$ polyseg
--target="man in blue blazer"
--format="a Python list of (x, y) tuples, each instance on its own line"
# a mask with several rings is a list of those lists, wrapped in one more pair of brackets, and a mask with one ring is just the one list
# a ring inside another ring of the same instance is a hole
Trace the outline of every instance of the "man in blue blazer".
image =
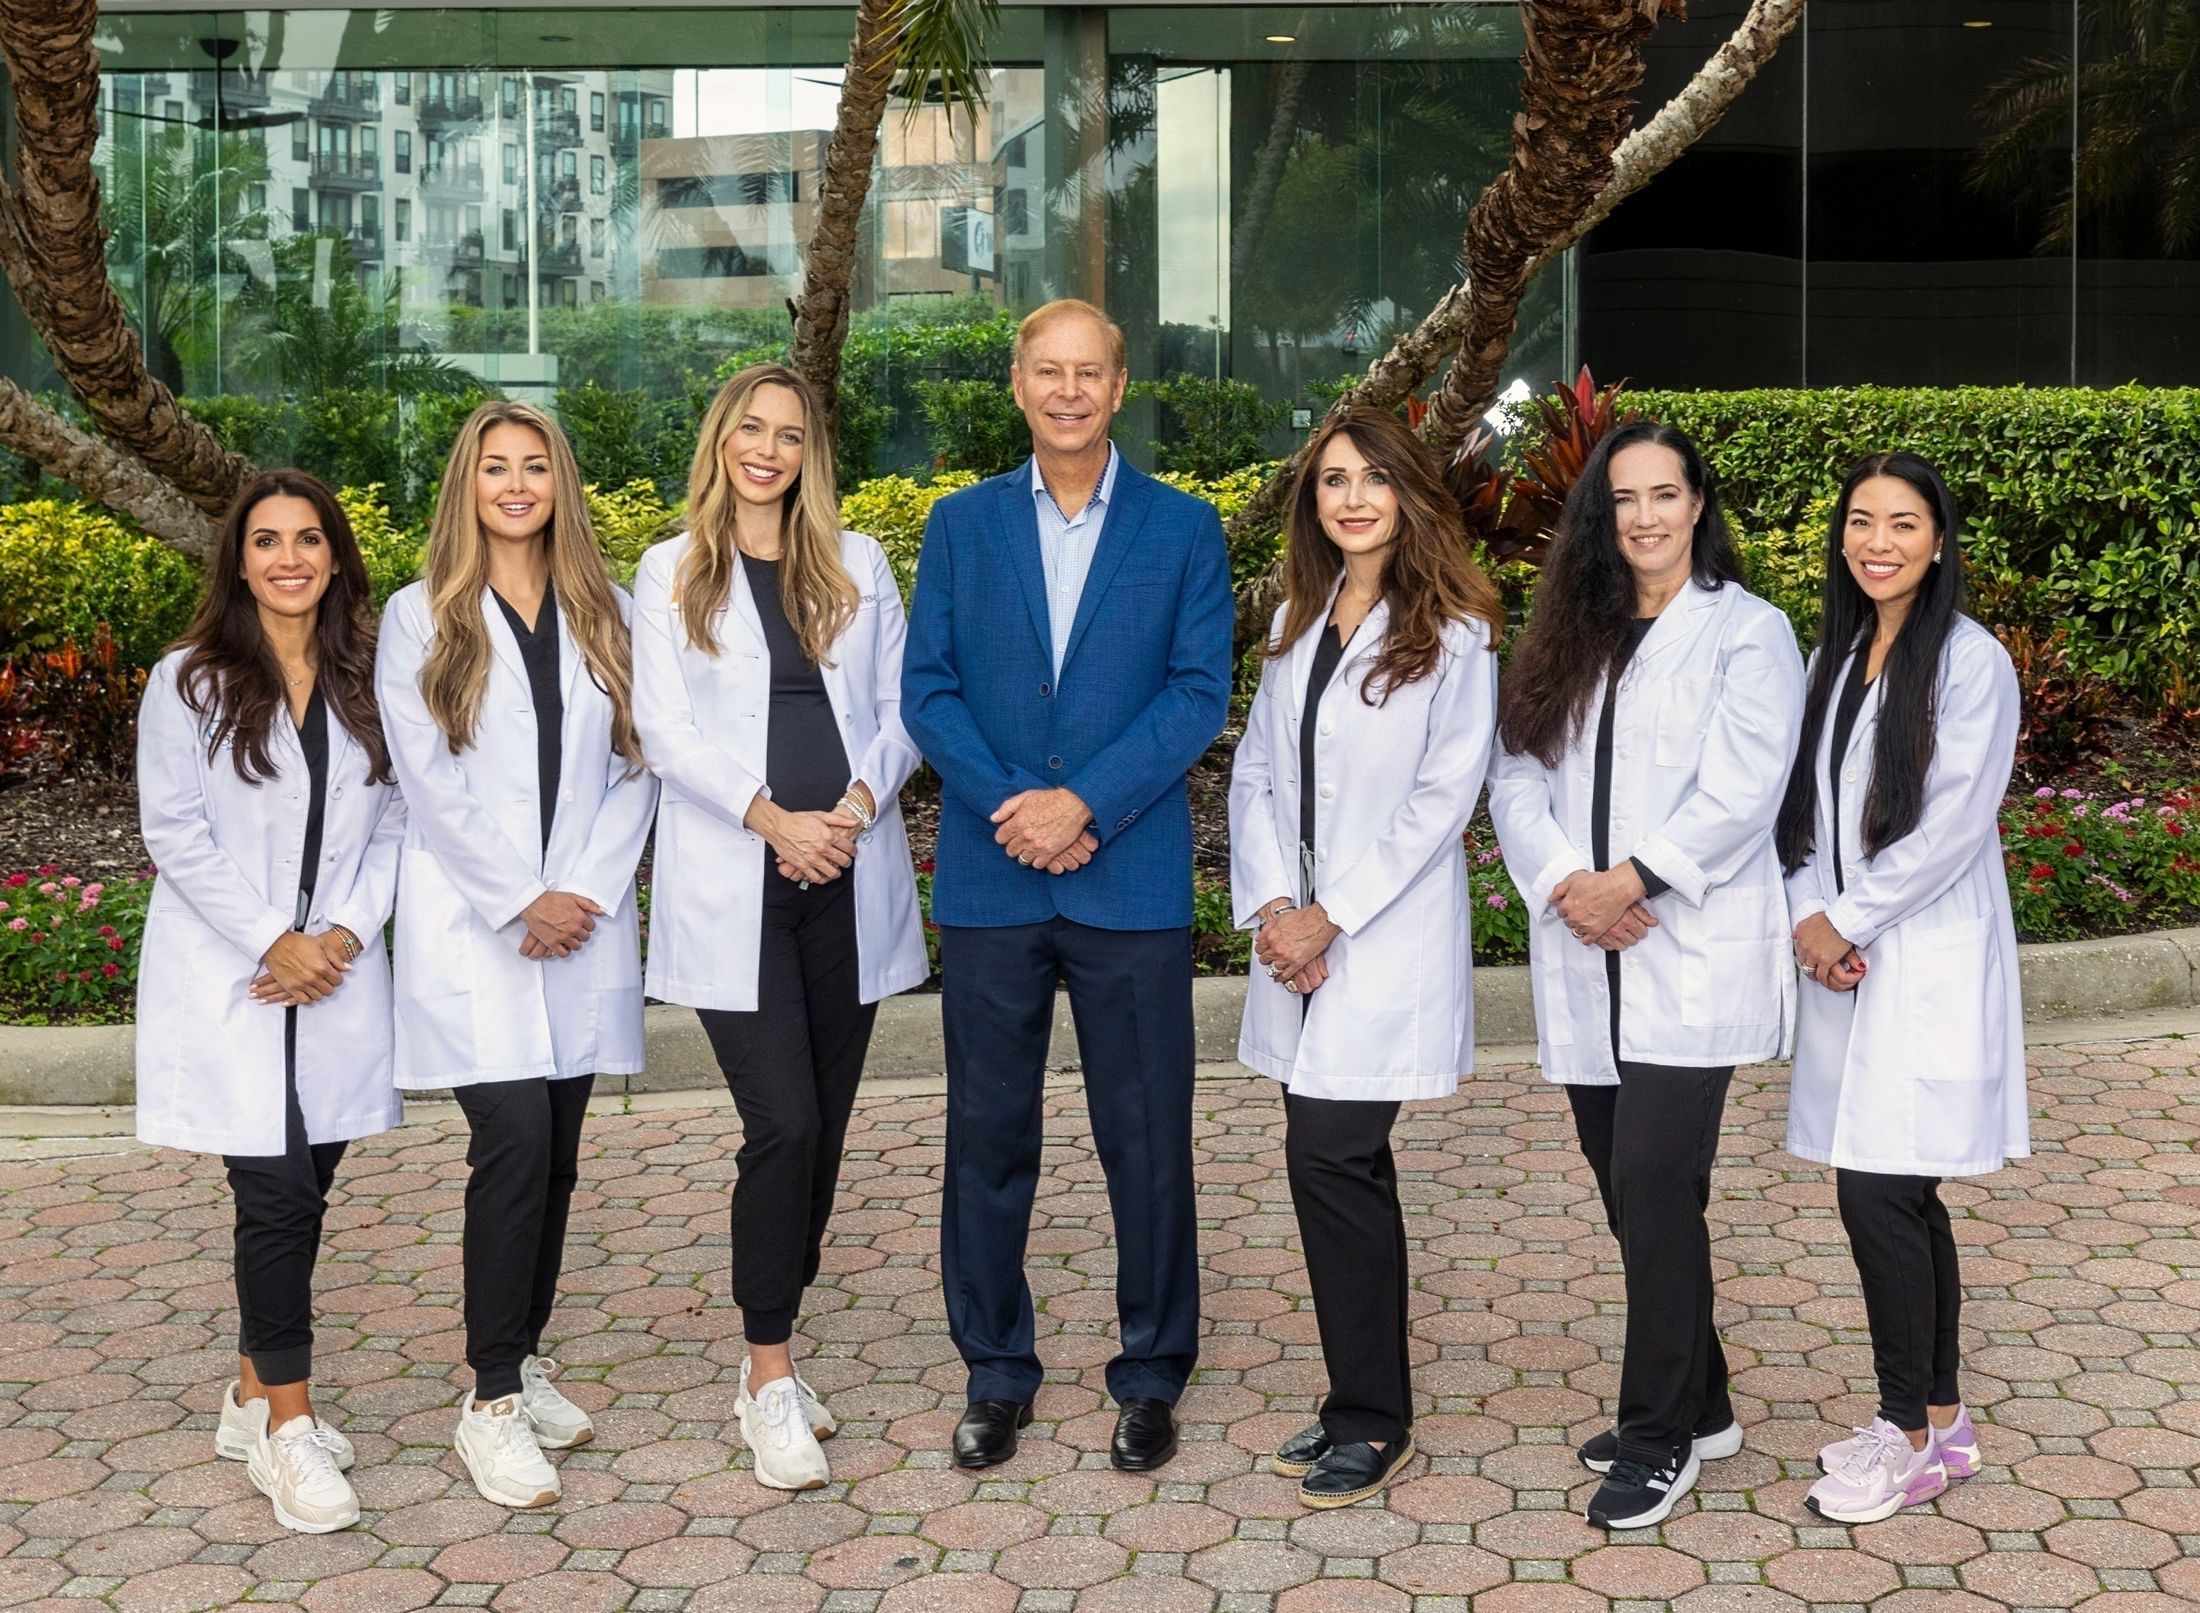
[(1011, 378), (1035, 441), (1031, 463), (938, 502), (923, 539), (904, 661), (902, 720), (944, 783), (932, 904), (941, 935), (948, 1097), (942, 1258), (949, 1327), (969, 1370), (968, 1407), (953, 1436), (959, 1465), (984, 1468), (1011, 1458), (1042, 1378), (1024, 1257), (1042, 1149), (1042, 1088), (1056, 980), (1066, 980), (1082, 1054), (1088, 1109), (1114, 1215), (1121, 1347), (1106, 1376), (1120, 1410), (1111, 1455), (1118, 1468), (1151, 1470), (1175, 1454), (1174, 1407), (1197, 1358), (1198, 1288), (1192, 1148), (1191, 829), (1185, 776), (1223, 728), (1230, 686), (1233, 602), (1226, 547), (1213, 507), (1147, 478), (1119, 457), (1108, 434), (1127, 382), (1122, 332), (1091, 304), (1064, 300), (1037, 309), (1018, 330)]

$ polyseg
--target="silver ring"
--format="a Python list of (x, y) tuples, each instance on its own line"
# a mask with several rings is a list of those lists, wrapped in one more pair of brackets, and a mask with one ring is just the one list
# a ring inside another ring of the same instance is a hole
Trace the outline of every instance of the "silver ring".
[(1268, 977), (1275, 981), (1281, 981), (1284, 975), (1279, 966), (1270, 965), (1267, 969)]
[(798, 880), (798, 888), (805, 890), (810, 888), (811, 881), (807, 878), (802, 878)]
[(1028, 856), (1019, 856), (1018, 860), (1021, 865), (1027, 867), (1033, 866), (1033, 859)]

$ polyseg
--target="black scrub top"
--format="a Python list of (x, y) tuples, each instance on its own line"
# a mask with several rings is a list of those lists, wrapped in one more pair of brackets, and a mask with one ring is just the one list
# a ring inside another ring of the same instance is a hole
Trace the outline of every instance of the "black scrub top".
[[(1300, 834), (1303, 868), (1311, 869), (1316, 837), (1316, 748), (1317, 721), (1320, 703), (1346, 649), (1346, 638), (1339, 623), (1326, 623), (1317, 643), (1304, 700), (1300, 733)], [(1297, 896), (1307, 903), (1315, 899), (1309, 878), (1308, 888)]]
[(740, 558), (758, 612), (770, 658), (771, 676), (765, 781), (773, 803), (787, 811), (831, 811), (851, 782), (852, 772), (820, 669), (808, 656), (784, 610), (779, 562), (756, 559), (744, 553)]
[(294, 927), (303, 928), (312, 905), (323, 840), (330, 749), (327, 707), (317, 680), (298, 730), (309, 778), (309, 797), (298, 893), (296, 899)]
[(1868, 651), (1859, 651), (1852, 659), (1835, 707), (1830, 744), (1828, 774), (1830, 816), (1833, 827), (1830, 860), (1838, 893), (1845, 891), (1840, 838), (1842, 769), (1847, 748), (1868, 689), (1875, 680), (1867, 675)]
[(558, 612), (554, 587), (546, 582), (544, 597), (532, 628), (500, 593), (496, 600), (518, 644), (529, 687), (536, 720), (541, 849), (546, 853), (555, 817), (562, 763), (562, 698), (560, 682)]
[[(1610, 868), (1610, 826), (1616, 697), (1621, 675), (1637, 653), (1658, 618), (1641, 616), (1629, 622), (1626, 653), (1607, 681), (1595, 738), (1591, 817), (1592, 861), (1598, 873)], [(1619, 1052), (1621, 953), (1614, 951), (1605, 953), (1612, 1044), (1616, 1061)], [(1671, 887), (1637, 858), (1629, 858), (1650, 897), (1662, 894)]]

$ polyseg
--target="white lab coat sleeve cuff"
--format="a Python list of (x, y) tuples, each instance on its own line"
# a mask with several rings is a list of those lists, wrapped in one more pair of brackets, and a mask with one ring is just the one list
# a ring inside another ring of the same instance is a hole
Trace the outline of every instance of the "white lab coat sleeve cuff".
[(1815, 857), (1808, 859), (1784, 880), (1791, 929), (1809, 917), (1825, 913), (1828, 907), (1819, 880)]
[(264, 920), (245, 937), (245, 948), (256, 962), (264, 959), (267, 953), (280, 938), (294, 928), (291, 915), (269, 909)]
[(1828, 920), (1836, 931), (1854, 947), (1860, 950), (1869, 947), (1883, 931), (1867, 915), (1864, 905), (1851, 893), (1844, 893), (1833, 900), (1824, 910)]
[(1527, 903), (1531, 917), (1540, 913), (1549, 906), (1555, 886), (1571, 874), (1588, 868), (1590, 860), (1569, 849), (1565, 854), (1555, 857), (1538, 872), (1527, 889), (1522, 894)]
[(1632, 854), (1664, 880), (1670, 891), (1692, 907), (1700, 906), (1708, 890), (1709, 880), (1706, 872), (1673, 841), (1662, 835), (1654, 835), (1642, 843)]

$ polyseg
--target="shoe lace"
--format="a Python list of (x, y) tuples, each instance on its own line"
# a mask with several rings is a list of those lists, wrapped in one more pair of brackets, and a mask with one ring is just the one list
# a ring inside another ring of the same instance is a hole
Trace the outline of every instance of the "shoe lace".
[(1907, 1438), (1883, 1423), (1869, 1428), (1859, 1428), (1852, 1431), (1861, 1437), (1845, 1452), (1840, 1465), (1841, 1477), (1855, 1482), (1866, 1481), (1880, 1466), (1894, 1462), (1898, 1453), (1905, 1455), (1910, 1451)]
[(515, 1406), (508, 1412), (488, 1417), (497, 1455), (525, 1460), (531, 1458), (539, 1463), (541, 1455), (527, 1420)]
[(317, 1424), (308, 1430), (276, 1435), (276, 1442), (283, 1460), (303, 1485), (310, 1486), (340, 1477), (334, 1458), (333, 1434)]
[(311, 1440), (314, 1445), (330, 1454), (332, 1459), (344, 1449), (344, 1441), (335, 1431), (317, 1421), (308, 1435), (302, 1436)]
[(760, 1402), (767, 1428), (776, 1446), (783, 1450), (793, 1445), (796, 1425), (799, 1421), (806, 1430), (807, 1424), (803, 1415), (798, 1391), (790, 1384), (775, 1384), (767, 1389)]

